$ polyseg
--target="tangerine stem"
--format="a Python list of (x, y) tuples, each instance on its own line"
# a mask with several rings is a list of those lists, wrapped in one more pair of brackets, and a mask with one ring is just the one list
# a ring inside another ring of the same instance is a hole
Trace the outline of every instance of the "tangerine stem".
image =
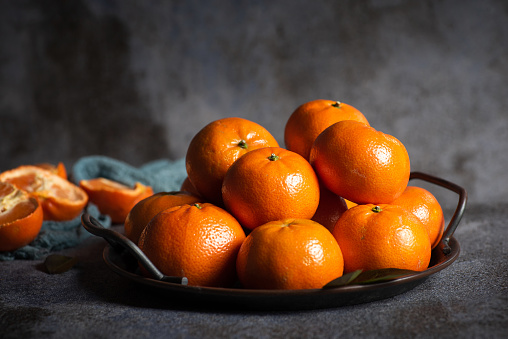
[(340, 108), (340, 107), (342, 103), (340, 101), (336, 101), (336, 102), (332, 104), (333, 107)]
[(272, 161), (276, 161), (279, 160), (279, 156), (278, 156), (273, 153), (268, 157), (268, 160)]
[(193, 206), (197, 207), (198, 209), (202, 209), (202, 205), (201, 207), (198, 203), (194, 203)]
[(245, 140), (242, 139), (238, 144), (239, 147), (243, 149), (248, 149), (248, 146)]
[(375, 206), (371, 209), (374, 213), (378, 213), (382, 211), (383, 210), (379, 207), (381, 206)]

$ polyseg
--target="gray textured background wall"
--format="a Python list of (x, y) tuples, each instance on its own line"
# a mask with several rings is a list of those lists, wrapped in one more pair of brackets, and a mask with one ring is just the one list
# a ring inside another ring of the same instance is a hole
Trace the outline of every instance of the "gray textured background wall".
[(508, 0), (368, 0), (346, 1), (326, 0), (304, 1), (152, 1), (115, 0), (74, 1), (0, 0), (0, 171), (26, 163), (63, 161), (69, 167), (81, 156), (96, 154), (111, 156), (137, 166), (154, 159), (183, 157), (192, 136), (209, 121), (228, 116), (244, 117), (264, 125), (282, 144), (285, 121), (297, 106), (307, 101), (320, 98), (341, 100), (360, 109), (376, 129), (394, 135), (406, 145), (412, 161), (412, 168), (444, 177), (466, 187), (473, 203), (507, 202), (508, 180)]

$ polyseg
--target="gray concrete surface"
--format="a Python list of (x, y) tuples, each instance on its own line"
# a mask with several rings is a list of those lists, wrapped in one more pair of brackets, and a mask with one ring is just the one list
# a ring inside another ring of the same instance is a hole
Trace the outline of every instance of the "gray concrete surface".
[(176, 302), (172, 297), (157, 289), (146, 289), (116, 274), (107, 267), (101, 256), (105, 243), (104, 239), (93, 236), (79, 247), (60, 252), (77, 258), (78, 262), (72, 269), (62, 274), (48, 275), (41, 267), (42, 261), (14, 261), (0, 262), (0, 338), (9, 338), (443, 338), (505, 338), (508, 325), (508, 263), (506, 259), (508, 244), (506, 226), (508, 204), (494, 206), (479, 206), (470, 208), (454, 234), (461, 247), (460, 256), (451, 266), (430, 277), (414, 289), (395, 297), (365, 304), (320, 310), (293, 312), (248, 312), (192, 302)]
[(318, 98), (337, 99), (361, 109), (375, 128), (398, 137), (408, 148), (414, 169), (441, 176), (467, 187), (473, 203), (505, 201), (508, 183), (506, 150), (508, 145), (508, 3), (503, 0), (468, 0), (414, 1), (392, 0), (330, 1), (206, 1), (9, 1), (1, 0), (0, 8), (0, 168), (4, 170), (25, 163), (63, 161), (69, 167), (83, 155), (100, 154), (114, 157), (136, 166), (153, 159), (183, 157), (192, 136), (209, 121), (228, 116), (241, 116), (265, 125), (283, 145), (284, 122), (299, 104)]
[[(398, 137), (409, 150), (413, 169), (440, 176), (466, 188), (470, 196), (466, 214), (455, 234), (463, 249), (457, 262), (408, 293), (378, 302), (336, 309), (301, 312), (256, 313), (232, 312), (174, 303), (152, 291), (143, 290), (110, 271), (101, 258), (104, 241), (96, 237), (61, 253), (76, 256), (80, 263), (62, 275), (48, 275), (40, 268), (41, 261), (0, 261), (0, 338), (24, 338), (257, 337), (320, 337), (503, 338), (508, 328), (507, 289), (508, 235), (506, 231), (508, 179), (508, 2), (504, 0), (476, 0), (224, 1), (150, 1), (86, 0), (68, 1), (0, 0), (0, 171), (28, 163), (63, 161), (69, 168), (84, 155), (106, 155), (136, 166), (159, 158), (181, 159), (193, 135), (211, 120), (237, 115), (263, 124), (283, 145), (284, 123), (297, 105), (318, 98), (341, 100), (360, 109), (375, 128)], [(457, 195), (446, 192), (436, 194), (447, 211), (453, 209)]]

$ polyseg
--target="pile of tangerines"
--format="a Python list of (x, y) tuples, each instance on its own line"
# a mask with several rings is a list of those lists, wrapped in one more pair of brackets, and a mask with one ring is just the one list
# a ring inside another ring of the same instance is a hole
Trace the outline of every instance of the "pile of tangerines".
[[(266, 289), (300, 289), (319, 288), (344, 274), (358, 270), (393, 268), (421, 271), (428, 267), (432, 250), (440, 241), (444, 227), (443, 212), (436, 198), (425, 189), (409, 185), (410, 161), (406, 148), (397, 138), (373, 129), (363, 114), (351, 105), (329, 100), (314, 100), (298, 107), (286, 123), (284, 136), (285, 148), (280, 147), (274, 137), (262, 126), (246, 119), (231, 117), (211, 122), (199, 131), (190, 142), (186, 157), (187, 176), (179, 192), (162, 192), (154, 194), (150, 187), (138, 183), (134, 189), (102, 178), (83, 181), (73, 189), (73, 194), (87, 197), (115, 222), (124, 224), (125, 235), (135, 242), (160, 271), (166, 275), (187, 277), (189, 285), (229, 287), (238, 282), (243, 288)], [(6, 180), (1, 173), (0, 178), (9, 188), (0, 188), (0, 200), (26, 180)]]

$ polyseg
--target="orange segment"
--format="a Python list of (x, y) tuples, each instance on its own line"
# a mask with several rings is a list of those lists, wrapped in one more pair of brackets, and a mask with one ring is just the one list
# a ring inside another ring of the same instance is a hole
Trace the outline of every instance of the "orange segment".
[(13, 251), (26, 245), (36, 238), (41, 228), (43, 221), (43, 210), (37, 199), (26, 192), (18, 189), (12, 184), (5, 182), (0, 182), (0, 251)]
[(88, 201), (88, 197), (85, 191), (80, 188), (69, 181), (50, 171), (37, 166), (26, 165), (10, 170), (4, 172), (0, 174), (0, 181), (10, 182), (19, 189), (25, 190), (38, 198), (42, 207), (44, 214), (44, 220), (53, 220), (60, 221), (73, 219), (81, 213)]
[(83, 180), (80, 181), (80, 187), (88, 194), (90, 201), (96, 205), (101, 213), (109, 215), (113, 223), (124, 223), (127, 216), (131, 209), (140, 201), (152, 195), (153, 191), (150, 186), (146, 186), (138, 182), (132, 188), (112, 180), (104, 178), (93, 178), (95, 179)]

